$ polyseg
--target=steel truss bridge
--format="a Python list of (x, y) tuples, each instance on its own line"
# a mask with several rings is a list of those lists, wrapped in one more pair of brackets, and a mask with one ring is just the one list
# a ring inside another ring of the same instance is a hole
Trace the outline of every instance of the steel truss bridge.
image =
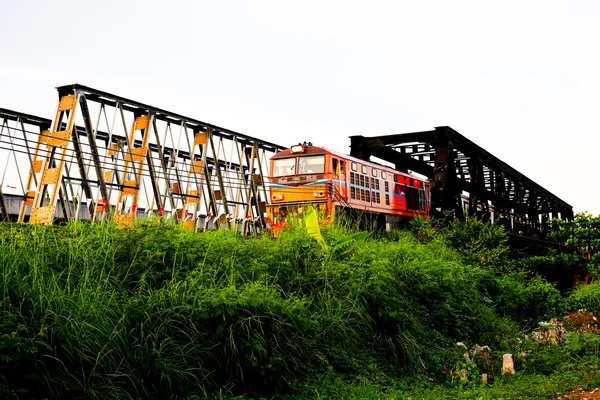
[(406, 172), (410, 170), (425, 176), (433, 182), (432, 195), (432, 211), (439, 216), (449, 211), (453, 211), (453, 216), (461, 220), (470, 215), (501, 224), (510, 232), (530, 237), (545, 237), (549, 227), (550, 218), (572, 219), (573, 211), (571, 206), (538, 184), (449, 127), (443, 126), (429, 131), (389, 135), (373, 137), (351, 136), (351, 156), (366, 160), (372, 156), (393, 164), (396, 169)]
[[(230, 226), (233, 222), (245, 232), (264, 229), (263, 217), (268, 197), (266, 178), (268, 171), (268, 156), (284, 148), (275, 144), (82, 85), (59, 86), (55, 118), (51, 120), (0, 108), (0, 165), (0, 219), (49, 224), (56, 220), (87, 219), (93, 221), (111, 219), (123, 225), (131, 224), (136, 216), (147, 214), (163, 215), (191, 228), (206, 228), (207, 224)], [(5, 182), (7, 175), (18, 175), (19, 184), (8, 188)], [(19, 198), (18, 213), (13, 213), (15, 197), (3, 193), (17, 191)]]
[[(98, 221), (110, 219), (122, 225), (130, 225), (137, 216), (162, 215), (192, 229), (233, 226), (247, 233), (261, 231), (265, 226), (264, 215), (268, 201), (268, 158), (285, 147), (79, 84), (59, 87), (55, 116), (52, 120), (0, 108), (0, 220), (48, 224), (75, 219)], [(474, 215), (500, 223), (513, 233), (544, 237), (551, 217), (572, 218), (572, 207), (562, 200), (449, 127), (438, 127), (431, 131), (373, 137), (351, 136), (351, 155), (368, 161), (372, 156), (393, 164), (399, 170), (417, 172), (433, 181), (432, 210), (440, 215), (450, 210), (459, 219)]]

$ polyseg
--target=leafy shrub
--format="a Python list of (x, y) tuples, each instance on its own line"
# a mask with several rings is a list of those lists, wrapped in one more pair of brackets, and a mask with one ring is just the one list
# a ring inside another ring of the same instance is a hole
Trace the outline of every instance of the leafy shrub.
[(448, 246), (458, 251), (466, 263), (480, 267), (502, 269), (509, 265), (508, 258), (509, 253), (508, 238), (502, 226), (485, 223), (472, 216), (466, 222), (457, 221), (450, 222), (446, 219), (426, 219), (416, 218), (410, 222), (411, 229), (420, 241), (425, 242), (440, 240)]
[(555, 372), (558, 368), (569, 360), (569, 354), (564, 351), (560, 346), (552, 346), (540, 345), (536, 343), (529, 344), (526, 352), (516, 359), (516, 364), (518, 368), (526, 373), (549, 375)]
[(42, 368), (41, 355), (49, 350), (45, 329), (38, 332), (32, 332), (32, 328), (23, 323), (22, 318), (7, 309), (0, 310), (0, 396), (8, 398), (26, 394), (30, 397), (35, 397), (41, 395), (36, 388), (36, 384), (41, 378), (43, 372)]
[(543, 280), (542, 278), (535, 278), (530, 281), (527, 286), (525, 292), (525, 300), (527, 304), (527, 315), (534, 320), (541, 318), (551, 318), (561, 316), (564, 310), (564, 303), (560, 291), (552, 284)]
[(465, 222), (455, 222), (445, 227), (444, 232), (446, 240), (450, 246), (458, 250), (464, 257), (466, 262), (471, 264), (489, 268), (503, 266), (507, 260), (509, 252), (508, 242), (508, 238), (502, 227), (503, 226), (485, 223), (475, 218), (471, 217)]
[(488, 277), (484, 285), (486, 293), (494, 304), (498, 313), (522, 324), (535, 325), (538, 321), (561, 316), (564, 309), (564, 301), (560, 292), (554, 285), (539, 277), (527, 280), (523, 273), (512, 273), (496, 277)]
[(587, 285), (581, 285), (566, 299), (566, 308), (573, 311), (580, 309), (586, 309), (592, 312), (596, 315), (600, 315), (600, 280)]
[(573, 332), (565, 333), (565, 342), (564, 349), (569, 352), (580, 357), (585, 356), (591, 356), (597, 359), (600, 355), (600, 335), (592, 333), (581, 334)]
[(391, 361), (409, 367), (414, 371), (421, 367), (424, 359), (431, 374), (442, 374), (443, 365), (448, 356), (447, 348), (451, 348), (455, 342), (465, 340), (500, 345), (502, 334), (516, 334), (517, 327), (509, 321), (498, 317), (478, 289), (482, 270), (456, 262), (457, 254), (443, 245), (440, 241), (433, 240), (422, 246), (415, 238), (405, 235), (396, 235), (397, 241), (375, 241), (363, 246), (358, 246), (354, 254), (343, 264), (330, 266), (329, 271), (337, 289), (346, 293), (352, 293), (363, 300), (381, 338), (387, 338), (379, 345), (386, 349)]
[(570, 220), (553, 219), (552, 223), (555, 229), (550, 234), (551, 237), (557, 240), (567, 247), (565, 252), (575, 256), (577, 267), (585, 271), (590, 276), (595, 278), (600, 277), (600, 253), (597, 252), (600, 247), (600, 216), (593, 217), (593, 215), (584, 213), (578, 213)]

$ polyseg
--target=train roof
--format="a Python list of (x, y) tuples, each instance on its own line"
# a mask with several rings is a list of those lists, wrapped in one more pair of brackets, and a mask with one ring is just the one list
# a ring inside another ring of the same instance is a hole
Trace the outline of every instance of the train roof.
[(345, 160), (352, 162), (356, 162), (365, 165), (370, 165), (375, 166), (379, 169), (384, 170), (388, 173), (392, 173), (418, 179), (427, 180), (416, 175), (415, 175), (397, 170), (395, 168), (383, 165), (372, 161), (368, 161), (335, 151), (320, 147), (309, 145), (305, 145), (303, 153), (293, 153), (290, 148), (281, 151), (275, 154), (271, 158), (271, 160), (287, 158), (302, 155), (321, 155), (330, 154)]

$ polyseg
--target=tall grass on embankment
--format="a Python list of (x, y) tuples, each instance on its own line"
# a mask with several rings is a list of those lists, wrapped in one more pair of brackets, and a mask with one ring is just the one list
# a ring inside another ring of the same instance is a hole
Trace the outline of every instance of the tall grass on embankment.
[[(0, 331), (0, 395), (42, 398), (128, 398), (207, 397), (219, 392), (273, 395), (300, 393), (315, 382), (330, 378), (385, 383), (399, 377), (424, 376), (435, 382), (446, 382), (450, 365), (461, 357), (455, 350), (455, 341), (489, 345), (501, 352), (519, 332), (517, 324), (503, 315), (517, 315), (520, 304), (508, 302), (497, 296), (507, 284), (490, 269), (468, 263), (444, 241), (430, 238), (422, 243), (409, 232), (396, 232), (393, 237), (357, 243), (340, 251), (319, 246), (299, 226), (276, 239), (269, 236), (243, 237), (228, 231), (193, 233), (162, 222), (140, 221), (131, 229), (121, 229), (111, 224), (72, 223), (62, 226), (0, 225), (1, 322)], [(322, 233), (329, 242), (352, 232), (334, 226)]]

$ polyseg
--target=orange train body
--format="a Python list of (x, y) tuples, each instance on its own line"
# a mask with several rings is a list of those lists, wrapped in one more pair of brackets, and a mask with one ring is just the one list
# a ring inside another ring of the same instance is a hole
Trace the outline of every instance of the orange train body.
[(291, 147), (274, 155), (270, 161), (271, 176), (269, 177), (270, 205), (267, 209), (270, 224), (277, 226), (283, 222), (288, 212), (301, 211), (302, 207), (310, 205), (320, 210), (328, 217), (333, 217), (336, 211), (341, 209), (361, 211), (370, 215), (385, 216), (386, 224), (395, 225), (404, 217), (410, 218), (417, 216), (428, 217), (430, 212), (431, 196), (431, 184), (427, 180), (374, 163), (358, 159), (322, 148), (304, 144)]

